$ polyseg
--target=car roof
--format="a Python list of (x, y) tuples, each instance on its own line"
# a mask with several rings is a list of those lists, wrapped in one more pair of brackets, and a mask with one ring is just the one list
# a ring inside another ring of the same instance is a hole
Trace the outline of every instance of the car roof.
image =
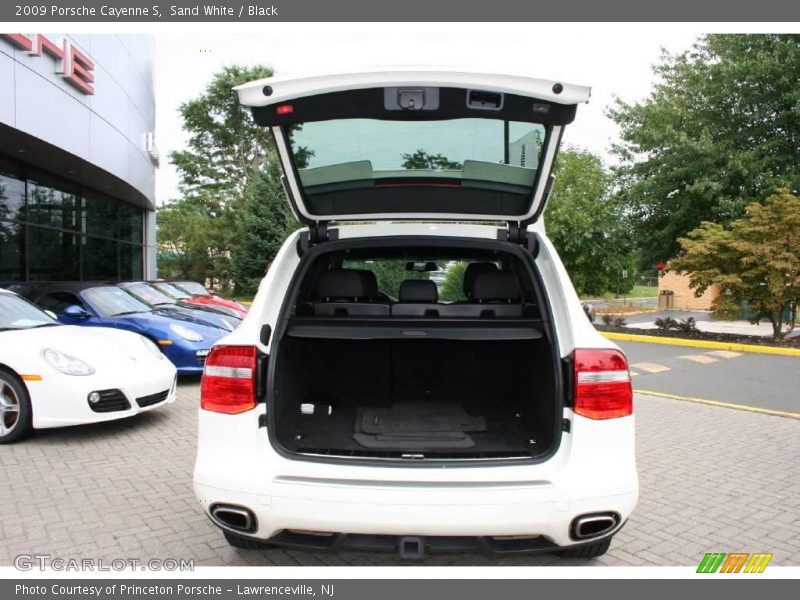
[(21, 293), (26, 296), (33, 295), (38, 295), (55, 291), (63, 291), (77, 293), (84, 291), (91, 288), (102, 287), (116, 287), (116, 284), (105, 281), (88, 281), (72, 282), (67, 281), (63, 282), (29, 282), (21, 288)]

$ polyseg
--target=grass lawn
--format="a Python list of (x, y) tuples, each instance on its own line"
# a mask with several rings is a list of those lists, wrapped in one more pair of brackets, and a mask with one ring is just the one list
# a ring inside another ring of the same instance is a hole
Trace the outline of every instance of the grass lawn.
[[(635, 285), (632, 290), (624, 294), (624, 297), (629, 298), (643, 298), (658, 297), (658, 288), (656, 287)], [(614, 299), (615, 293), (612, 291), (604, 293), (600, 296), (592, 296), (591, 299), (603, 299), (610, 300)], [(582, 299), (590, 299), (586, 297), (582, 297)], [(620, 300), (623, 296), (621, 293)]]
[(243, 304), (249, 308), (254, 298), (254, 295), (237, 295), (233, 296), (226, 296), (226, 298), (239, 302)]

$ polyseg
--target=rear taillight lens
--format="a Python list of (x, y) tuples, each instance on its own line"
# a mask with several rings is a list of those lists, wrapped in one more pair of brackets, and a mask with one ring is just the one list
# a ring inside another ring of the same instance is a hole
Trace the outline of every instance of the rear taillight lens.
[(577, 349), (574, 354), (575, 397), (574, 413), (593, 419), (607, 419), (631, 415), (633, 410), (632, 398), (633, 394), (627, 360), (621, 351), (609, 349)]
[(255, 405), (256, 351), (256, 347), (228, 346), (220, 346), (212, 349), (206, 360), (201, 385), (201, 409), (228, 414), (237, 414), (253, 409)]

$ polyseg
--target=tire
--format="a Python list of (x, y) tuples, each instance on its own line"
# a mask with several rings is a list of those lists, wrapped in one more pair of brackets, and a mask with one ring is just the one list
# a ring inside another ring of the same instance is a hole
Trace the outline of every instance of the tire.
[(32, 429), (32, 409), (28, 392), (21, 380), (13, 373), (4, 369), (0, 369), (0, 444), (7, 444), (17, 442), (31, 433)]
[(269, 544), (241, 536), (235, 534), (227, 531), (223, 531), (223, 535), (230, 546), (240, 549), (249, 550), (254, 550), (263, 549), (269, 546)]
[(565, 549), (557, 553), (563, 558), (578, 559), (592, 559), (604, 555), (608, 550), (612, 540), (610, 538), (596, 543), (578, 547)]

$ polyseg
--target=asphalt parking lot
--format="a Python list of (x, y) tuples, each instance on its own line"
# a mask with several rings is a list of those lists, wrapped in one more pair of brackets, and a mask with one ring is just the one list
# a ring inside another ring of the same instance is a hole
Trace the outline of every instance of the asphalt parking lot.
[(722, 402), (767, 411), (793, 414), (800, 417), (800, 357), (770, 355), (627, 341), (617, 341), (628, 357), (635, 389), (643, 393), (650, 392), (688, 398)]
[[(0, 493), (0, 564), (12, 564), (16, 555), (38, 553), (61, 558), (194, 559), (196, 565), (379, 565), (410, 564), (393, 555), (350, 553), (331, 554), (273, 549), (254, 552), (231, 549), (202, 513), (191, 490), (199, 384), (195, 381), (181, 383), (178, 401), (167, 408), (111, 424), (42, 431), (24, 443), (0, 447), (0, 460), (4, 484)], [(640, 504), (624, 529), (617, 535), (608, 554), (586, 565), (697, 565), (705, 552), (773, 552), (773, 565), (800, 565), (800, 420), (636, 394), (638, 449), (641, 489)], [(431, 556), (424, 565), (552, 565), (585, 564), (548, 555), (495, 558), (472, 554)]]

